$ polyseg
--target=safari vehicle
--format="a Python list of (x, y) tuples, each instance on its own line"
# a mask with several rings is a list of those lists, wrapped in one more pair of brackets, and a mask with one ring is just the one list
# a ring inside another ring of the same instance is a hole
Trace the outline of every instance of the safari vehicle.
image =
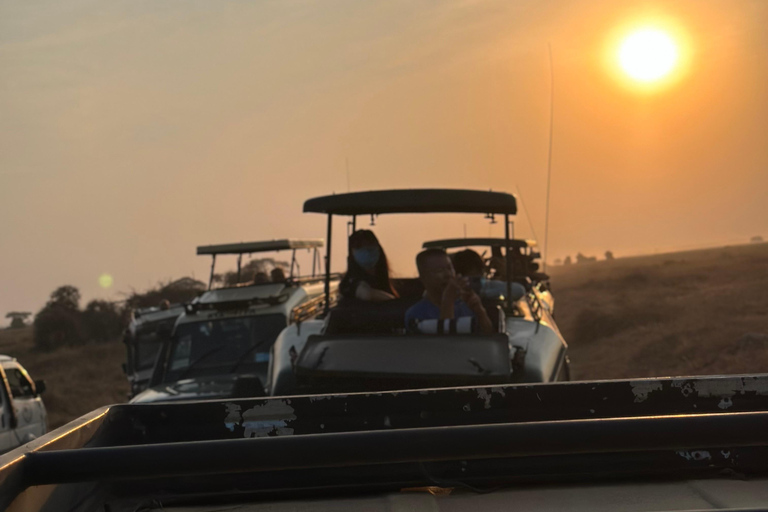
[[(494, 279), (504, 279), (506, 268), (505, 258), (510, 254), (512, 262), (512, 280), (524, 286), (529, 290), (534, 289), (543, 305), (548, 308), (549, 312), (554, 316), (554, 298), (551, 292), (548, 275), (539, 271), (540, 265), (536, 260), (541, 259), (541, 255), (536, 249), (538, 243), (534, 240), (510, 239), (507, 244), (504, 238), (460, 238), (429, 241), (423, 244), (423, 249), (436, 248), (446, 250), (475, 247), (484, 249), (481, 254), (489, 268), (495, 274)], [(490, 248), (490, 254), (486, 253)]]
[(177, 318), (184, 312), (184, 305), (176, 304), (166, 308), (154, 307), (137, 309), (132, 312), (131, 319), (125, 333), (124, 342), (126, 346), (126, 361), (124, 369), (129, 381), (132, 397), (145, 389), (149, 383), (157, 356), (165, 340), (169, 338)]
[[(366, 391), (464, 385), (499, 384), (513, 382), (550, 382), (568, 378), (567, 345), (535, 288), (531, 288), (520, 296), (513, 296), (513, 260), (506, 258), (506, 294), (483, 302), (497, 332), (490, 334), (477, 334), (462, 330), (457, 321), (442, 334), (439, 322), (414, 329), (405, 325), (405, 312), (422, 297), (423, 289), (418, 279), (402, 280), (395, 283), (400, 293), (399, 299), (374, 303), (347, 299), (331, 310), (327, 300), (324, 318), (295, 324), (281, 334), (274, 346), (269, 390), (272, 395), (330, 392)], [(350, 216), (353, 231), (358, 217), (400, 213), (467, 213), (482, 214), (491, 219), (498, 215), (503, 216), (505, 229), (504, 247), (510, 247), (510, 219), (517, 211), (515, 196), (507, 193), (448, 189), (409, 189), (350, 193), (314, 198), (305, 202), (303, 211), (327, 214), (327, 239), (331, 239), (334, 216)], [(330, 272), (331, 247), (329, 243), (325, 271)], [(326, 279), (326, 294), (330, 285)]]
[(30, 378), (27, 372), (16, 359), (5, 355), (0, 355), (0, 401), (0, 452), (4, 452), (31, 441), (47, 433), (47, 414), (41, 396), (45, 389), (45, 384), (43, 380), (34, 381)]
[(492, 386), (312, 396), (274, 397), (152, 404), (127, 404), (103, 407), (0, 458), (0, 509), (12, 512), (177, 512), (327, 510), (353, 511), (434, 510), (631, 512), (685, 510), (767, 510), (768, 494), (768, 375), (719, 376)]
[[(321, 311), (326, 297), (332, 297), (338, 282), (338, 276), (329, 276), (326, 282), (320, 274), (320, 261), (318, 251), (324, 244), (320, 239), (285, 239), (266, 241), (197, 247), (197, 255), (210, 255), (213, 259), (208, 291), (185, 306), (183, 312), (176, 321), (171, 335), (163, 345), (155, 362), (148, 389), (133, 398), (132, 402), (141, 403), (237, 396), (262, 396), (267, 379), (271, 347), (280, 332), (296, 319), (306, 319)], [(284, 251), (292, 252), (289, 275), (278, 281), (249, 282), (218, 288), (214, 288), (216, 256), (238, 255), (238, 276), (240, 275), (243, 255), (248, 254)], [(299, 249), (312, 252), (312, 275), (302, 276), (296, 253)], [(329, 295), (322, 294), (327, 287)]]

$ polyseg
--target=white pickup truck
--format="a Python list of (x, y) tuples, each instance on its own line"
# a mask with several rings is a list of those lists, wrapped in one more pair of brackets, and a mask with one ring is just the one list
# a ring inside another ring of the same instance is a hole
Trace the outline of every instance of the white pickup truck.
[(4, 452), (33, 440), (45, 434), (47, 430), (47, 414), (40, 395), (45, 389), (44, 380), (33, 381), (25, 370), (16, 359), (5, 355), (0, 355), (0, 453)]

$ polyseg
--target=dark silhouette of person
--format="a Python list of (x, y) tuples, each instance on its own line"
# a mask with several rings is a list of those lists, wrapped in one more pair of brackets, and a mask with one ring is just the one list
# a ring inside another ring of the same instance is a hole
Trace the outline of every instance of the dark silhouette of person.
[(340, 291), (343, 297), (349, 299), (357, 299), (367, 301), (383, 301), (390, 300), (398, 296), (390, 281), (388, 260), (384, 251), (374, 233), (369, 230), (357, 230), (349, 238), (349, 245), (348, 268), (346, 273), (340, 284)]
[(270, 272), (271, 281), (277, 283), (282, 283), (286, 282), (286, 277), (284, 272), (282, 268), (276, 267)]

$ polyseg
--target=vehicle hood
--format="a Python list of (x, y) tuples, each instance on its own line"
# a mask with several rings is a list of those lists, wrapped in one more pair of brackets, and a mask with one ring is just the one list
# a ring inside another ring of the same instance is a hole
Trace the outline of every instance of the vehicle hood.
[(134, 404), (141, 403), (146, 403), (216, 399), (232, 397), (236, 382), (240, 379), (255, 377), (251, 375), (213, 375), (181, 380), (173, 383), (166, 383), (144, 390), (129, 401)]

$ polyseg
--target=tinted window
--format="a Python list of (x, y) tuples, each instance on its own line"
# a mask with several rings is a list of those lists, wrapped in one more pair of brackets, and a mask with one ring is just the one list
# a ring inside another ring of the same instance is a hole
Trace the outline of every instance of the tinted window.
[(33, 398), (35, 395), (33, 385), (19, 369), (15, 368), (4, 369), (8, 380), (11, 392), (14, 398)]
[(278, 335), (287, 325), (286, 316), (279, 314), (226, 319), (182, 325), (178, 326), (166, 376), (165, 381), (174, 381), (184, 377), (230, 372), (237, 365), (238, 374), (244, 371), (265, 371), (268, 365), (270, 349)]

